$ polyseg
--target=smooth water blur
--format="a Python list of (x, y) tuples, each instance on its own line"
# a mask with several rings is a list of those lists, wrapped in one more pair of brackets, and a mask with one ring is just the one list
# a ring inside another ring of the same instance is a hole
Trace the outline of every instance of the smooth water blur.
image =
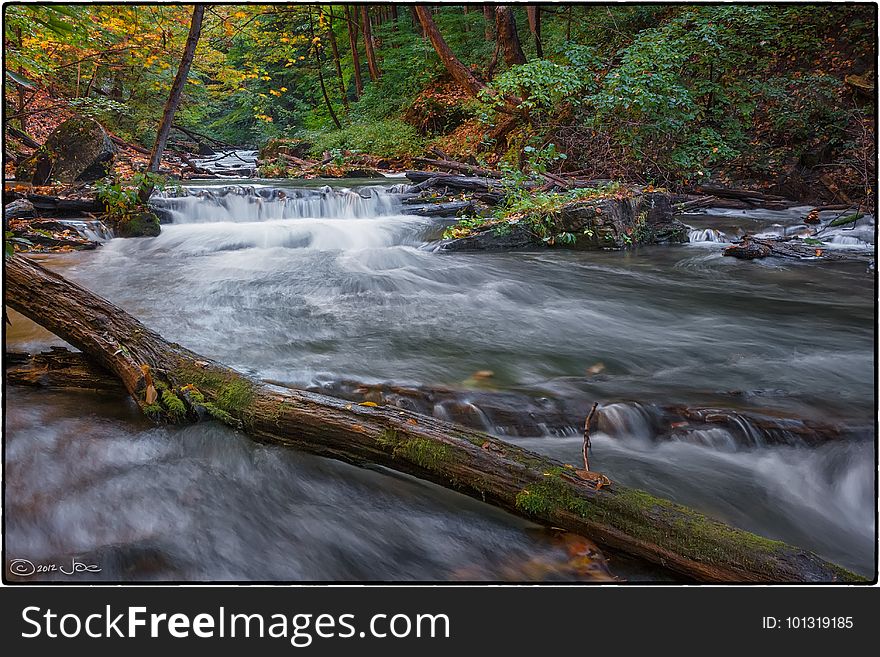
[[(573, 577), (565, 550), (527, 522), (444, 489), (408, 477), (364, 469), (286, 449), (258, 445), (216, 422), (181, 428), (152, 427), (125, 398), (12, 389), (6, 455), (6, 545), (8, 558), (70, 567), (71, 558), (101, 567), (101, 573), (79, 577), (94, 580), (476, 580), (569, 579)], [(624, 576), (653, 577), (624, 567), (615, 571)], [(55, 571), (47, 578), (69, 582), (72, 578)]]
[[(204, 186), (168, 203), (182, 221), (164, 226), (160, 237), (111, 241), (96, 252), (49, 257), (49, 266), (123, 307), (170, 340), (255, 375), (302, 386), (332, 378), (466, 388), (476, 370), (492, 371), (481, 386), (578, 401), (630, 399), (645, 402), (735, 406), (862, 427), (873, 424), (874, 284), (863, 263), (823, 263), (769, 260), (746, 262), (721, 256), (722, 236), (794, 224), (795, 213), (712, 213), (685, 219), (712, 242), (625, 252), (538, 251), (506, 253), (434, 253), (427, 243), (447, 221), (403, 215), (403, 208), (377, 188), (224, 191)], [(769, 448), (743, 452), (679, 443), (659, 445), (598, 436), (594, 443), (596, 463), (613, 479), (688, 503), (746, 528), (802, 545), (865, 573), (873, 564), (874, 445), (860, 441), (821, 448)], [(329, 519), (320, 530), (347, 555), (262, 571), (266, 577), (446, 578), (460, 555), (452, 550), (412, 567), (376, 566), (351, 556), (354, 535)], [(218, 482), (210, 503), (223, 509), (211, 530), (258, 542), (278, 532), (281, 546), (294, 540), (261, 514), (236, 531), (225, 527), (218, 518), (254, 504)], [(271, 456), (291, 480), (315, 478), (327, 486), (327, 514), (346, 497), (324, 460)], [(203, 427), (176, 432), (132, 427), (130, 435), (147, 436), (154, 447), (231, 441), (223, 428)], [(577, 462), (580, 439), (531, 439), (527, 446)], [(368, 507), (380, 504), (388, 478), (346, 468), (346, 478), (378, 477), (356, 495)], [(32, 349), (48, 340), (14, 315), (10, 342)], [(442, 544), (457, 513), (432, 510), (429, 533)], [(181, 472), (168, 472), (167, 486), (201, 462), (197, 451), (179, 453)], [(324, 510), (305, 520), (293, 511), (284, 518), (292, 534), (320, 522)], [(176, 494), (167, 502), (171, 516), (191, 519), (194, 505)], [(21, 395), (10, 417), (36, 413), (37, 397)], [(363, 522), (357, 540), (374, 541), (387, 528)], [(237, 572), (242, 551), (230, 550), (219, 572)], [(183, 576), (209, 571), (176, 564)], [(155, 469), (164, 457), (157, 454), (143, 457)], [(392, 516), (403, 524), (409, 511), (404, 507)], [(50, 434), (62, 419), (45, 418)], [(114, 443), (124, 452), (131, 436)], [(465, 541), (494, 541), (487, 535)]]

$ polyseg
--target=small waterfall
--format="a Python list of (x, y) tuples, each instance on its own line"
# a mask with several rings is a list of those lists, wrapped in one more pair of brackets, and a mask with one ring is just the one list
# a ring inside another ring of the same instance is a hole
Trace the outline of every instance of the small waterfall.
[(835, 427), (805, 420), (784, 418), (761, 412), (743, 412), (721, 408), (691, 408), (627, 402), (617, 402), (599, 407), (598, 430), (611, 438), (639, 442), (675, 442), (696, 444), (722, 451), (755, 450), (776, 446), (801, 447), (822, 445), (837, 441), (844, 435), (860, 440), (866, 440), (868, 432), (858, 427), (848, 427), (842, 433)]
[(82, 237), (91, 241), (100, 242), (104, 242), (113, 238), (113, 233), (101, 220), (87, 220), (57, 219), (57, 223), (68, 226)]
[(653, 417), (650, 410), (637, 403), (613, 403), (600, 406), (597, 424), (599, 431), (614, 437), (629, 438), (644, 441), (652, 440), (655, 436)]
[(689, 243), (699, 243), (712, 242), (717, 243), (730, 241), (726, 234), (719, 230), (708, 228), (710, 229), (693, 229), (688, 232)]
[(250, 150), (235, 150), (194, 160), (194, 165), (207, 170), (220, 177), (252, 177), (256, 172), (258, 151)]
[(151, 203), (168, 213), (174, 223), (258, 222), (276, 220), (313, 218), (358, 219), (399, 214), (399, 202), (395, 195), (387, 193), (386, 189), (375, 186), (363, 187), (356, 190), (330, 187), (289, 189), (235, 185), (213, 188), (185, 189), (181, 192), (160, 192), (151, 197)]

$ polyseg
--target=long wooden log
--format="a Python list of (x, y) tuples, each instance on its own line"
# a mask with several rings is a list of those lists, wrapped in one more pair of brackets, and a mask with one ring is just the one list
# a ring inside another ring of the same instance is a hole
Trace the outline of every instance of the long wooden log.
[(255, 380), (165, 339), (113, 304), (18, 254), (6, 259), (6, 303), (87, 354), (116, 375), (142, 410), (154, 418), (180, 422), (209, 414), (263, 442), (287, 446), (353, 463), (374, 463), (440, 484), (546, 525), (560, 527), (592, 539), (603, 546), (641, 558), (697, 581), (757, 582), (854, 581), (861, 578), (804, 550), (736, 529), (677, 504), (616, 484), (596, 490), (592, 482), (580, 479), (573, 467), (478, 432), (395, 407), (360, 405), (314, 393), (285, 389)]
[(836, 261), (870, 261), (873, 256), (872, 252), (863, 250), (829, 249), (821, 245), (809, 245), (797, 240), (758, 238), (749, 235), (744, 237), (740, 241), (725, 248), (722, 255), (748, 260), (757, 259), (768, 257), (778, 257), (800, 259), (812, 259)]
[(451, 171), (471, 176), (475, 176), (499, 179), (504, 175), (499, 171), (486, 169), (481, 167), (446, 159), (435, 159), (416, 157), (412, 160), (417, 163), (442, 169), (447, 169)]

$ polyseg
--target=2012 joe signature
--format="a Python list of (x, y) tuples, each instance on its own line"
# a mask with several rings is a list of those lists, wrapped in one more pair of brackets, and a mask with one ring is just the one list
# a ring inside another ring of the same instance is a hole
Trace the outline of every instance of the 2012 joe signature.
[(35, 574), (43, 574), (56, 572), (69, 576), (82, 573), (98, 573), (102, 570), (98, 565), (92, 564), (88, 564), (78, 561), (76, 557), (72, 557), (70, 565), (55, 563), (35, 563), (26, 559), (12, 559), (8, 566), (8, 570), (10, 574), (18, 577), (28, 577)]

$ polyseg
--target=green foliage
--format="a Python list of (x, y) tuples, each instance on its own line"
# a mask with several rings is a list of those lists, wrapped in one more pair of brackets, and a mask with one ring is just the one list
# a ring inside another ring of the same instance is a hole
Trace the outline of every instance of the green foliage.
[(133, 215), (143, 212), (147, 209), (140, 199), (141, 194), (146, 190), (158, 189), (162, 190), (168, 188), (168, 181), (164, 175), (148, 172), (135, 174), (127, 181), (111, 180), (107, 179), (100, 181), (95, 185), (98, 197), (104, 204), (106, 216), (113, 221), (124, 222)]
[(525, 64), (513, 67), (495, 78), (491, 87), (501, 96), (515, 96), (521, 99), (520, 108), (530, 112), (548, 112), (557, 108), (560, 102), (576, 97), (590, 87), (589, 81), (581, 74), (582, 70), (570, 65), (559, 64), (543, 59), (529, 61)]
[(322, 133), (308, 135), (313, 143), (312, 154), (319, 156), (325, 151), (340, 151), (344, 150), (367, 153), (382, 156), (414, 155), (422, 151), (424, 141), (415, 128), (401, 120), (393, 118), (375, 122), (349, 125), (340, 130), (332, 130)]
[(25, 238), (16, 236), (12, 231), (7, 230), (5, 233), (4, 248), (5, 258), (11, 257), (14, 253), (16, 244), (23, 247), (28, 247), (33, 246), (33, 243)]
[[(527, 63), (508, 68), (499, 57), (481, 11), (450, 5), (438, 6), (432, 16), (452, 52), (493, 92), (468, 100), (447, 90), (455, 86), (428, 39), (421, 36), (405, 10), (394, 21), (372, 4), (374, 42), (382, 76), (375, 82), (368, 76), (362, 31), (357, 35), (364, 92), (357, 98), (345, 6), (287, 4), (268, 11), (260, 5), (219, 5), (206, 15), (203, 34), (176, 121), (229, 143), (258, 146), (275, 137), (307, 137), (315, 153), (351, 151), (387, 156), (419, 154), (426, 138), (448, 133), (468, 121), (459, 143), (479, 143), (477, 159), (488, 154), (491, 166), (533, 172), (581, 169), (594, 178), (630, 177), (663, 184), (698, 180), (726, 171), (751, 172), (771, 179), (793, 165), (811, 166), (842, 159), (838, 154), (864, 148), (863, 121), (873, 115), (873, 99), (855, 93), (842, 79), (872, 51), (876, 20), (868, 7), (857, 5), (570, 5), (542, 14), (543, 57), (538, 58), (521, 6), (514, 10)], [(6, 8), (7, 104), (17, 108), (20, 87), (49, 88), (124, 138), (151, 145), (187, 32), (189, 5), (17, 5)], [(511, 115), (507, 104), (517, 99), (515, 126), (499, 136), (496, 131)], [(267, 164), (263, 175), (284, 176), (287, 169), (278, 162)], [(329, 101), (344, 127), (336, 129), (327, 106)], [(341, 80), (335, 64), (330, 35), (335, 37)], [(552, 143), (556, 160), (542, 153)], [(319, 70), (325, 82), (327, 101), (318, 80)]]

